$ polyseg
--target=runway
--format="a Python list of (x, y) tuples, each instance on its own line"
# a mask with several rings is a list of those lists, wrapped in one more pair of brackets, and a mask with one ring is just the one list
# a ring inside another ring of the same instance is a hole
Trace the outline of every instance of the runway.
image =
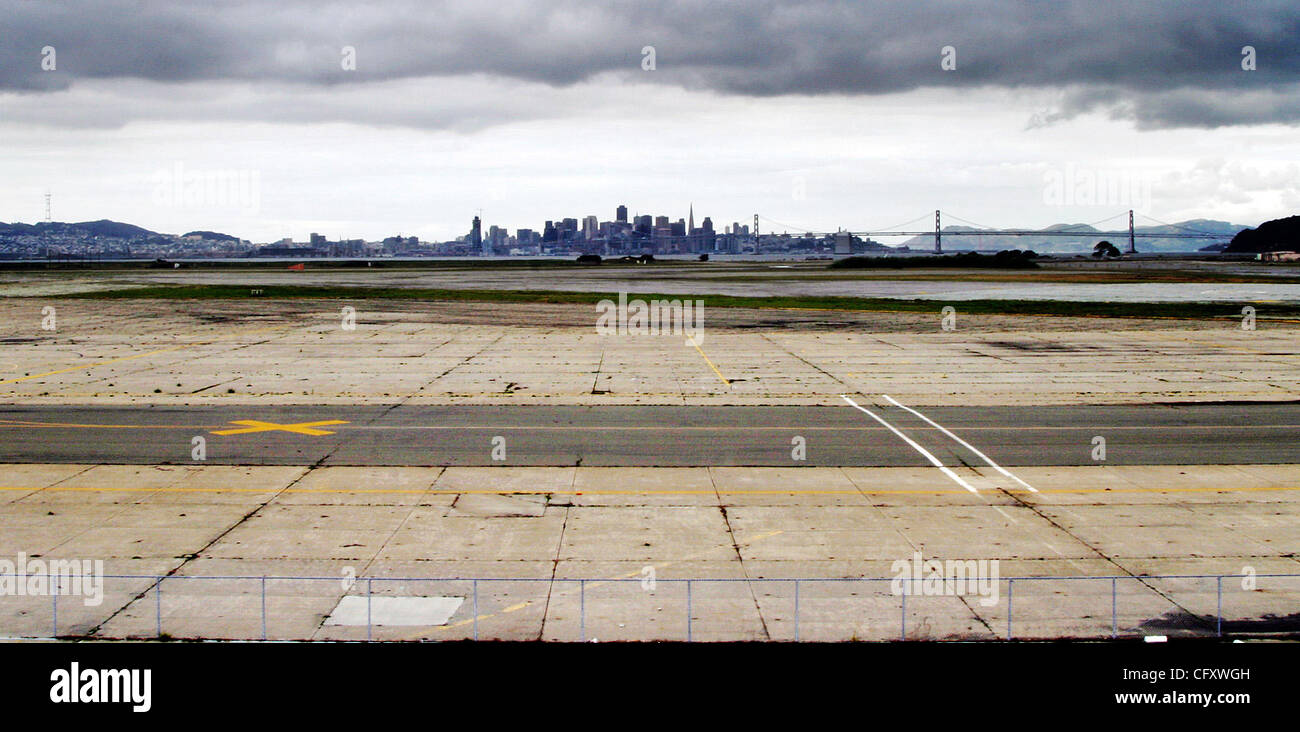
[(842, 407), (568, 406), (214, 406), (208, 407), (0, 406), (0, 463), (296, 465), (329, 466), (571, 466), (684, 467), (693, 466), (867, 467), (980, 466), (991, 460), (1002, 466), (1300, 464), (1300, 403), (1227, 403), (1125, 406), (925, 407), (914, 413), (880, 395), (850, 395), (869, 414), (846, 403)]

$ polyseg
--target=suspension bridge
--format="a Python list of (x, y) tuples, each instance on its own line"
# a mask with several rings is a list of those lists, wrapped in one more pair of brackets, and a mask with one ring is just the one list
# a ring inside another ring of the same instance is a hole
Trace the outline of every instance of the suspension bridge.
[[(1128, 226), (1126, 230), (1098, 230), (1092, 227), (1126, 215), (1120, 213), (1086, 224), (1077, 224), (1042, 230), (997, 228), (981, 225), (950, 214), (948, 218), (973, 227), (970, 231), (946, 231), (949, 236), (1041, 236), (1074, 237), (1129, 239), (1127, 253), (1137, 253), (1136, 239), (1181, 239), (1222, 240), (1231, 236), (1226, 234), (1203, 231), (1161, 221), (1149, 216), (1143, 216), (1166, 229), (1162, 231), (1138, 231), (1135, 227), (1135, 215), (1133, 210), (1127, 210)], [(942, 212), (934, 210), (934, 229), (907, 229), (917, 222), (930, 219), (928, 213), (903, 223), (876, 229), (832, 232), (817, 232), (792, 226), (755, 214), (754, 219), (755, 236), (758, 235), (760, 220), (787, 230), (793, 229), (806, 234), (829, 236), (838, 233), (866, 238), (890, 236), (934, 236), (934, 253), (942, 253)]]

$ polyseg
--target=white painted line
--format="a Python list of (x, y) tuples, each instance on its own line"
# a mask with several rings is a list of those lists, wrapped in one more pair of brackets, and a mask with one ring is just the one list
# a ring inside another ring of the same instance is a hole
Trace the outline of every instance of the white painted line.
[(1016, 481), (1032, 492), (1039, 492), (1035, 488), (994, 462), (983, 453), (967, 442), (918, 411), (904, 405), (885, 393), (883, 397), (895, 405), (915, 415), (942, 432), (974, 453), (989, 465), (1005, 476)]
[(929, 460), (934, 466), (938, 468), (947, 476), (969, 491), (978, 494), (977, 490), (944, 465), (927, 450), (873, 412), (861, 406), (845, 395), (839, 395), (842, 399), (855, 408), (867, 414), (886, 427)]

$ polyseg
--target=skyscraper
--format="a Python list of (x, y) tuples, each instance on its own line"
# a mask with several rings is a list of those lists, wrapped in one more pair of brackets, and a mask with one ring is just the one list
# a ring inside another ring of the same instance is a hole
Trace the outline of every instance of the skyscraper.
[(619, 205), (616, 209), (616, 221), (620, 223), (628, 223), (628, 208), (624, 205)]
[[(483, 241), (481, 227), (481, 220), (479, 216), (475, 216), (472, 221), (472, 227), (469, 236), (469, 242), (472, 247), (483, 249)], [(484, 254), (491, 253), (484, 251)]]

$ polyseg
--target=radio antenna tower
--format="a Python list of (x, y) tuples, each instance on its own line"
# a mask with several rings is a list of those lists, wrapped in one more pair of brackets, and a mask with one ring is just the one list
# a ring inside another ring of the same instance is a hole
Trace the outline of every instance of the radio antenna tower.
[[(41, 241), (44, 251), (41, 253), (48, 259), (50, 255), (50, 228), (52, 227), (47, 226), (41, 236)], [(45, 222), (48, 224), (52, 222), (51, 205), (52, 195), (48, 188), (44, 195), (45, 203)]]

